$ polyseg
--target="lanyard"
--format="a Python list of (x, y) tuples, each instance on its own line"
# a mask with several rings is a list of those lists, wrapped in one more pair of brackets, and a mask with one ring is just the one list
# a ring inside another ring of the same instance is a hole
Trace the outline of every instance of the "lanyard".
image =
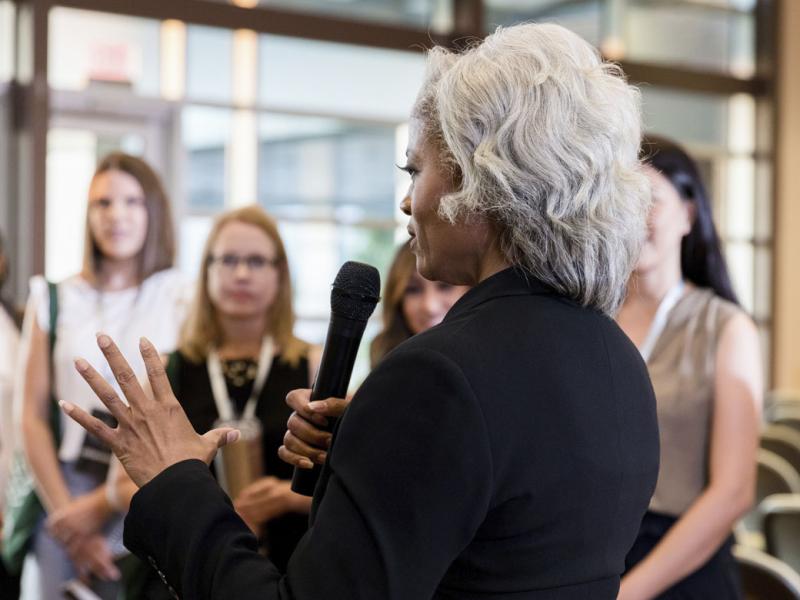
[[(231, 421), (235, 419), (234, 408), (229, 396), (227, 386), (222, 371), (221, 363), (216, 349), (212, 349), (207, 358), (207, 366), (212, 390), (220, 421)], [(251, 393), (241, 416), (242, 420), (249, 420), (254, 418), (258, 400), (270, 370), (273, 356), (273, 339), (269, 336), (265, 336), (262, 341), (261, 349), (259, 357), (256, 377), (254, 381)]]
[(680, 298), (684, 289), (684, 283), (681, 279), (667, 293), (660, 303), (655, 315), (647, 336), (640, 349), (640, 353), (645, 362), (649, 360), (654, 348), (666, 325), (669, 314)]

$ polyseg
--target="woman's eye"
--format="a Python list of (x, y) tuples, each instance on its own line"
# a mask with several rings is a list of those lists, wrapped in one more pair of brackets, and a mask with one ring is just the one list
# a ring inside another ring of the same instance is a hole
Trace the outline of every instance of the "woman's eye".
[(134, 197), (128, 197), (127, 200), (127, 205), (130, 206), (144, 206), (145, 202), (144, 198), (136, 196)]
[(404, 295), (415, 295), (421, 293), (422, 289), (421, 287), (415, 286), (407, 286), (404, 292)]
[(403, 171), (407, 173), (413, 178), (418, 174), (418, 170), (413, 166), (409, 164), (406, 165), (402, 166), (399, 166), (398, 164), (398, 168)]
[(95, 206), (103, 208), (107, 208), (111, 206), (111, 200), (107, 198), (99, 198), (101, 199), (97, 199), (94, 203)]

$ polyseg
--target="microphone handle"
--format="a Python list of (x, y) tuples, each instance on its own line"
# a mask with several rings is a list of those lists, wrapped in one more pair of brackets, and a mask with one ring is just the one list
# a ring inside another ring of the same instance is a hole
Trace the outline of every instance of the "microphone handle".
[[(321, 400), (331, 397), (342, 398), (346, 396), (350, 379), (360, 343), (366, 326), (366, 321), (357, 321), (334, 315), (330, 321), (319, 369), (312, 389), (311, 400)], [(292, 491), (307, 496), (312, 496), (321, 472), (321, 465), (315, 464), (312, 470), (295, 467), (291, 487)], [(332, 431), (337, 419), (328, 417), (328, 426), (322, 429)]]

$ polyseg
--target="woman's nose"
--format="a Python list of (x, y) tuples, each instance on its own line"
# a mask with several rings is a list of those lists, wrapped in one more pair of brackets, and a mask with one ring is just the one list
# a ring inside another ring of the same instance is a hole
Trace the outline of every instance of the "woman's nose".
[(411, 201), (410, 196), (411, 195), (407, 194), (403, 199), (400, 204), (400, 208), (403, 213), (409, 216), (411, 215)]

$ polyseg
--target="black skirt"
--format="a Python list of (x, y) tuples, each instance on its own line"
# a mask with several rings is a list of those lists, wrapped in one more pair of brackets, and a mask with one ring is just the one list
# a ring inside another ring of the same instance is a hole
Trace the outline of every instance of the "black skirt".
[[(707, 600), (712, 598), (716, 600), (742, 600), (743, 596), (737, 563), (731, 553), (733, 540), (731, 536), (704, 565), (657, 597), (657, 600)], [(636, 541), (626, 557), (626, 571), (630, 570), (651, 552), (677, 520), (675, 517), (648, 512), (643, 519)]]

